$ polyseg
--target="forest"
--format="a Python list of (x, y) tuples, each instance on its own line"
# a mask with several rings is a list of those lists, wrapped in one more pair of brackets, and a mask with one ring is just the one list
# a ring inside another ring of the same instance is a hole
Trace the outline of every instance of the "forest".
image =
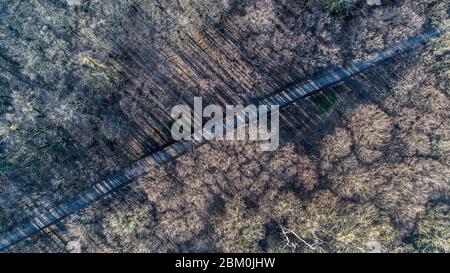
[[(0, 235), (21, 224), (41, 210), (62, 202), (91, 188), (98, 181), (115, 175), (135, 162), (174, 142), (170, 134), (172, 106), (183, 104), (192, 105), (195, 97), (202, 97), (205, 102), (220, 105), (253, 103), (330, 69), (365, 61), (409, 38), (433, 29), (449, 29), (449, 2), (440, 0), (382, 0), (379, 6), (356, 0), (150, 0), (0, 0)], [(450, 35), (447, 31), (423, 46), (292, 104), (281, 110), (281, 142), (278, 151), (262, 152), (257, 141), (213, 141), (192, 149), (168, 164), (150, 170), (128, 185), (6, 250), (13, 252), (450, 252), (449, 188), (450, 184)]]

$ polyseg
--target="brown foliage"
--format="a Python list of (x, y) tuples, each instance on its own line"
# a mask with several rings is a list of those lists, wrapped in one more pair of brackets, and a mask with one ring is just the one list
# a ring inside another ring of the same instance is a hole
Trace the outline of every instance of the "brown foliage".
[(351, 112), (349, 118), (348, 125), (353, 134), (353, 137), (358, 154), (363, 161), (369, 163), (376, 159), (382, 157), (384, 149), (391, 137), (393, 126), (391, 118), (374, 105), (363, 105)]

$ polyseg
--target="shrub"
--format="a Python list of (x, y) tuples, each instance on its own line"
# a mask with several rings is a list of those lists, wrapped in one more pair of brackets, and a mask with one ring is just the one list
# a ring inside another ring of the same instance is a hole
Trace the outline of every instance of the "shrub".
[(446, 253), (450, 252), (450, 219), (449, 208), (448, 204), (443, 203), (439, 203), (433, 207), (428, 210), (425, 214), (421, 216), (418, 222), (416, 229), (417, 237), (416, 244), (418, 248), (421, 252), (441, 252)]
[(362, 201), (368, 201), (377, 194), (379, 187), (385, 183), (385, 178), (383, 177), (384, 165), (378, 165), (368, 168), (360, 163), (355, 156), (350, 156), (336, 165), (335, 171), (328, 173), (328, 180), (330, 181), (332, 189), (342, 197)]
[(323, 172), (329, 171), (336, 162), (340, 159), (350, 154), (351, 153), (352, 141), (350, 133), (348, 130), (341, 128), (336, 128), (334, 133), (326, 136), (321, 142), (321, 148), (320, 152), (321, 160), (321, 168)]
[(176, 210), (166, 212), (161, 215), (159, 224), (156, 230), (156, 234), (162, 238), (166, 239), (176, 244), (181, 244), (191, 240), (201, 233), (204, 229), (205, 223), (201, 216), (195, 211), (188, 207), (179, 207), (174, 209)]
[(369, 163), (383, 155), (384, 149), (391, 137), (393, 126), (391, 118), (384, 112), (374, 105), (363, 105), (350, 113), (348, 124), (349, 127), (353, 133), (354, 140), (358, 154), (365, 162)]
[(265, 224), (260, 216), (247, 209), (242, 200), (237, 198), (230, 201), (226, 206), (226, 211), (225, 215), (214, 219), (213, 225), (214, 227), (214, 239), (218, 247), (219, 247), (226, 252), (260, 252), (261, 248), (259, 245), (259, 241), (263, 239), (265, 234), (264, 225)]
[(103, 221), (102, 225), (104, 234), (108, 242), (114, 246), (118, 247), (123, 251), (137, 251), (141, 252), (147, 249), (146, 245), (153, 243), (148, 241), (151, 236), (154, 222), (150, 214), (149, 208), (143, 205), (142, 207), (136, 208), (130, 211), (120, 212), (107, 215)]

